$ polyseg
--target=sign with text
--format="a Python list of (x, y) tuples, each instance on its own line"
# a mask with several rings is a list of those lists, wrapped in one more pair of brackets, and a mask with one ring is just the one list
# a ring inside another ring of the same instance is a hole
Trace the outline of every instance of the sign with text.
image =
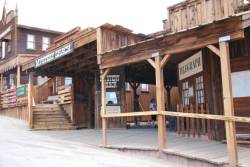
[(54, 51), (48, 53), (38, 58), (35, 62), (35, 68), (37, 68), (48, 63), (65, 56), (66, 55), (67, 55), (73, 52), (73, 43), (68, 43), (70, 44), (67, 44), (61, 47)]
[(27, 95), (26, 94), (26, 85), (24, 85), (17, 88), (17, 95), (18, 97), (23, 96)]
[(179, 76), (179, 80), (182, 80), (198, 73), (203, 71), (202, 56), (202, 51), (199, 51), (199, 52), (195, 54), (191, 57), (182, 62), (178, 65)]
[(120, 75), (107, 75), (106, 84), (106, 88), (117, 88), (118, 87), (118, 83), (120, 80)]

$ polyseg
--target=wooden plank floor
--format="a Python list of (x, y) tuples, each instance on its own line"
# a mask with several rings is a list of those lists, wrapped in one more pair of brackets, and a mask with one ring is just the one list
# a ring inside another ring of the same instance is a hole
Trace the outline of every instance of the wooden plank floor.
[[(220, 142), (212, 141), (206, 139), (202, 139), (183, 137), (179, 136), (175, 133), (167, 133), (167, 147), (165, 150), (166, 153), (170, 153), (175, 155), (179, 155), (190, 158), (199, 159), (205, 160), (209, 162), (223, 163), (227, 163), (227, 152), (226, 145)], [(110, 129), (108, 135), (108, 144), (113, 147), (120, 148), (142, 149), (146, 149), (150, 150), (153, 149), (157, 149), (157, 129), (131, 129), (127, 130), (123, 129)], [(83, 130), (61, 131), (54, 131), (34, 132), (37, 133), (42, 133), (49, 136), (63, 139), (67, 140), (76, 141), (92, 145), (100, 146), (102, 139), (102, 135), (101, 130), (90, 130), (87, 129)], [(250, 166), (250, 148), (238, 147), (239, 153), (240, 165), (245, 167)]]

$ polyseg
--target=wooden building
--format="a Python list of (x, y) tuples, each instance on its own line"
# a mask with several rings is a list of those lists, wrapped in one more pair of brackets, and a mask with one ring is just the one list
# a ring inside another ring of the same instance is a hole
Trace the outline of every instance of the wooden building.
[[(100, 56), (99, 66), (102, 72), (101, 77), (103, 83), (107, 75), (117, 68), (125, 68), (126, 74), (126, 81), (132, 81), (155, 84), (156, 86), (157, 112), (153, 112), (149, 111), (137, 113), (110, 113), (106, 112), (106, 105), (102, 106), (103, 140), (104, 147), (108, 144), (107, 135), (107, 124), (110, 118), (117, 118), (158, 115), (158, 136), (159, 150), (161, 151), (165, 148), (166, 140), (166, 120), (165, 116), (176, 116), (178, 124), (178, 134), (193, 137), (203, 135), (210, 139), (219, 140), (226, 139), (228, 148), (229, 160), (229, 166), (235, 166), (238, 162), (236, 138), (236, 134), (250, 133), (250, 98), (250, 91), (249, 87), (250, 69), (249, 45), (250, 35), (249, 29), (250, 25), (248, 19), (250, 18), (249, 5), (244, 5), (243, 1), (237, 0), (187, 0), (169, 8), (169, 19), (164, 21), (164, 31), (153, 34), (147, 39), (138, 43), (117, 49), (113, 49), (101, 52)], [(165, 111), (165, 104), (164, 85), (178, 86), (180, 96), (177, 112)], [(102, 84), (102, 99), (104, 105), (105, 99), (106, 85)]]
[[(18, 24), (18, 9), (12, 10), (8, 10), (7, 6), (6, 1), (3, 9), (2, 18), (0, 22), (0, 75), (1, 77), (0, 82), (1, 98), (1, 109), (0, 113), (23, 119), (28, 119), (27, 109), (26, 86), (28, 82), (28, 74), (22, 71), (22, 65), (27, 62), (35, 58), (40, 54), (44, 53), (44, 52), (53, 41), (55, 37), (56, 37), (62, 33), (60, 32), (44, 29), (22, 25)], [(20, 94), (18, 94), (18, 88)], [(18, 100), (20, 97), (20, 101)], [(18, 98), (19, 95), (21, 96)]]
[[(100, 92), (101, 88), (98, 65), (99, 58), (97, 55), (102, 51), (113, 49), (129, 45), (145, 39), (144, 35), (133, 34), (131, 30), (118, 25), (114, 26), (110, 24), (105, 24), (97, 28), (87, 28), (82, 30), (78, 27), (58, 37), (45, 53), (36, 58), (34, 61), (30, 61), (25, 64), (23, 70), (31, 74), (33, 71), (35, 76), (46, 76), (53, 79), (45, 84), (49, 85), (37, 89), (37, 94), (41, 97), (43, 91), (39, 91), (39, 89), (45, 90), (47, 86), (55, 84), (52, 89), (56, 89), (55, 82), (55, 78), (72, 78), (72, 86), (65, 88), (64, 84), (62, 81), (58, 92), (48, 90), (54, 94), (52, 95), (58, 95), (59, 101), (58, 103), (70, 117), (74, 126), (77, 128), (101, 128), (101, 118), (100, 114), (101, 106), (101, 96)], [(108, 90), (107, 97), (108, 97), (109, 109), (111, 113), (115, 111), (124, 112), (126, 111), (125, 92), (125, 72), (123, 68), (111, 72), (106, 81)], [(111, 121), (109, 127), (125, 127), (126, 119), (116, 119)], [(105, 46), (101, 48), (99, 47), (100, 43), (105, 43)], [(36, 104), (43, 103), (41, 102), (46, 99), (36, 101)], [(47, 95), (51, 95), (51, 93), (46, 93)]]

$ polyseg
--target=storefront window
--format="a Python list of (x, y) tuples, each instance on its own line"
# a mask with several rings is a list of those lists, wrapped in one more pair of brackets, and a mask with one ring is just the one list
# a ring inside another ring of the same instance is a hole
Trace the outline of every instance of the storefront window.
[(203, 76), (199, 76), (201, 77), (197, 77), (196, 80), (196, 103), (199, 104), (204, 104), (204, 87)]
[(70, 77), (65, 77), (65, 87), (68, 87), (72, 85), (72, 78)]
[(183, 82), (182, 85), (182, 93), (183, 101), (183, 105), (189, 105), (189, 89), (188, 82)]
[(250, 70), (246, 71), (234, 72), (231, 74), (232, 81), (232, 85), (233, 97), (250, 97)]
[(148, 84), (141, 84), (141, 91), (147, 92), (148, 90)]
[(106, 92), (106, 104), (111, 105), (117, 105), (118, 104), (118, 100), (116, 92)]

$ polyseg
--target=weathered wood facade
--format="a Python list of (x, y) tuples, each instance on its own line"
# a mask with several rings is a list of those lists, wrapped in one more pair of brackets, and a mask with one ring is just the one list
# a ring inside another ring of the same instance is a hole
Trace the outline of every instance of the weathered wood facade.
[[(57, 38), (51, 47), (49, 47), (47, 51), (36, 59), (25, 64), (23, 70), (26, 71), (34, 71), (35, 75), (51, 77), (72, 77), (71, 96), (71, 100), (69, 105), (64, 106), (61, 104), (69, 114), (75, 126), (79, 128), (91, 128), (95, 127), (97, 128), (101, 127), (101, 123), (100, 108), (101, 104), (100, 99), (100, 90), (101, 88), (99, 75), (98, 64), (99, 59), (98, 54), (110, 49), (114, 49), (132, 44), (144, 39), (144, 36), (133, 34), (131, 30), (125, 28), (120, 26), (114, 26), (109, 24), (105, 24), (97, 28), (89, 28), (82, 30), (77, 27)], [(111, 102), (116, 104), (110, 105), (109, 109), (116, 108), (120, 108), (120, 112), (124, 112), (126, 110), (125, 101), (125, 83), (123, 79), (125, 76), (123, 68), (116, 71), (113, 71), (106, 83), (110, 91), (110, 98), (116, 96), (116, 100)], [(124, 126), (124, 119), (110, 121), (109, 127)], [(43, 90), (47, 86), (45, 85), (39, 89)], [(100, 45), (100, 43), (104, 43), (106, 45)], [(59, 50), (61, 54), (58, 56)]]
[[(0, 64), (0, 74), (1, 78), (0, 80), (1, 102), (1, 108), (0, 112), (6, 115), (17, 117), (21, 119), (28, 120), (27, 104), (28, 102), (27, 94), (28, 86), (28, 74), (22, 71), (22, 65), (31, 60), (35, 58), (40, 54), (44, 52), (45, 48), (51, 41), (52, 43), (54, 38), (62, 33), (60, 32), (32, 27), (18, 24), (18, 9), (8, 11), (5, 4), (3, 10), (2, 19), (0, 22), (0, 55), (1, 59)], [(25, 91), (24, 95), (19, 95), (20, 91)], [(48, 39), (47, 43), (44, 43), (44, 38)], [(28, 48), (30, 44), (33, 48)], [(31, 39), (28, 37), (31, 36)]]
[[(249, 132), (248, 128), (250, 123), (249, 112), (248, 97), (234, 97), (239, 91), (234, 89), (238, 86), (234, 84), (235, 70), (246, 73), (249, 72), (248, 44), (249, 36), (249, 11), (239, 13), (238, 8), (242, 3), (242, 1), (204, 1), (200, 0), (192, 1), (189, 0), (169, 8), (170, 18), (170, 23), (168, 28), (163, 33), (156, 33), (153, 37), (139, 43), (122, 48), (110, 50), (104, 53), (100, 56), (100, 68), (102, 72), (102, 81), (104, 81), (109, 72), (118, 67), (133, 70), (133, 73), (127, 76), (127, 80), (133, 80), (156, 84), (157, 112), (148, 111), (136, 113), (107, 113), (104, 103), (102, 108), (103, 128), (103, 143), (105, 147), (108, 143), (107, 136), (107, 123), (109, 118), (117, 118), (143, 116), (157, 115), (158, 119), (158, 136), (159, 150), (161, 151), (165, 148), (166, 136), (165, 116), (176, 116), (179, 123), (178, 125), (179, 133), (183, 135), (194, 136), (204, 135), (211, 139), (215, 139), (220, 140), (225, 138), (227, 142), (229, 159), (229, 166), (236, 166), (238, 161), (236, 138), (236, 132), (240, 133)], [(164, 85), (178, 86), (180, 96), (178, 108), (178, 113), (165, 111), (164, 104), (165, 104)], [(105, 90), (103, 88), (102, 97), (103, 103), (105, 100)], [(206, 16), (214, 14), (211, 18)], [(237, 127), (237, 132), (235, 126), (235, 122)], [(249, 89), (245, 90), (249, 93)], [(245, 80), (248, 81), (246, 76)]]

